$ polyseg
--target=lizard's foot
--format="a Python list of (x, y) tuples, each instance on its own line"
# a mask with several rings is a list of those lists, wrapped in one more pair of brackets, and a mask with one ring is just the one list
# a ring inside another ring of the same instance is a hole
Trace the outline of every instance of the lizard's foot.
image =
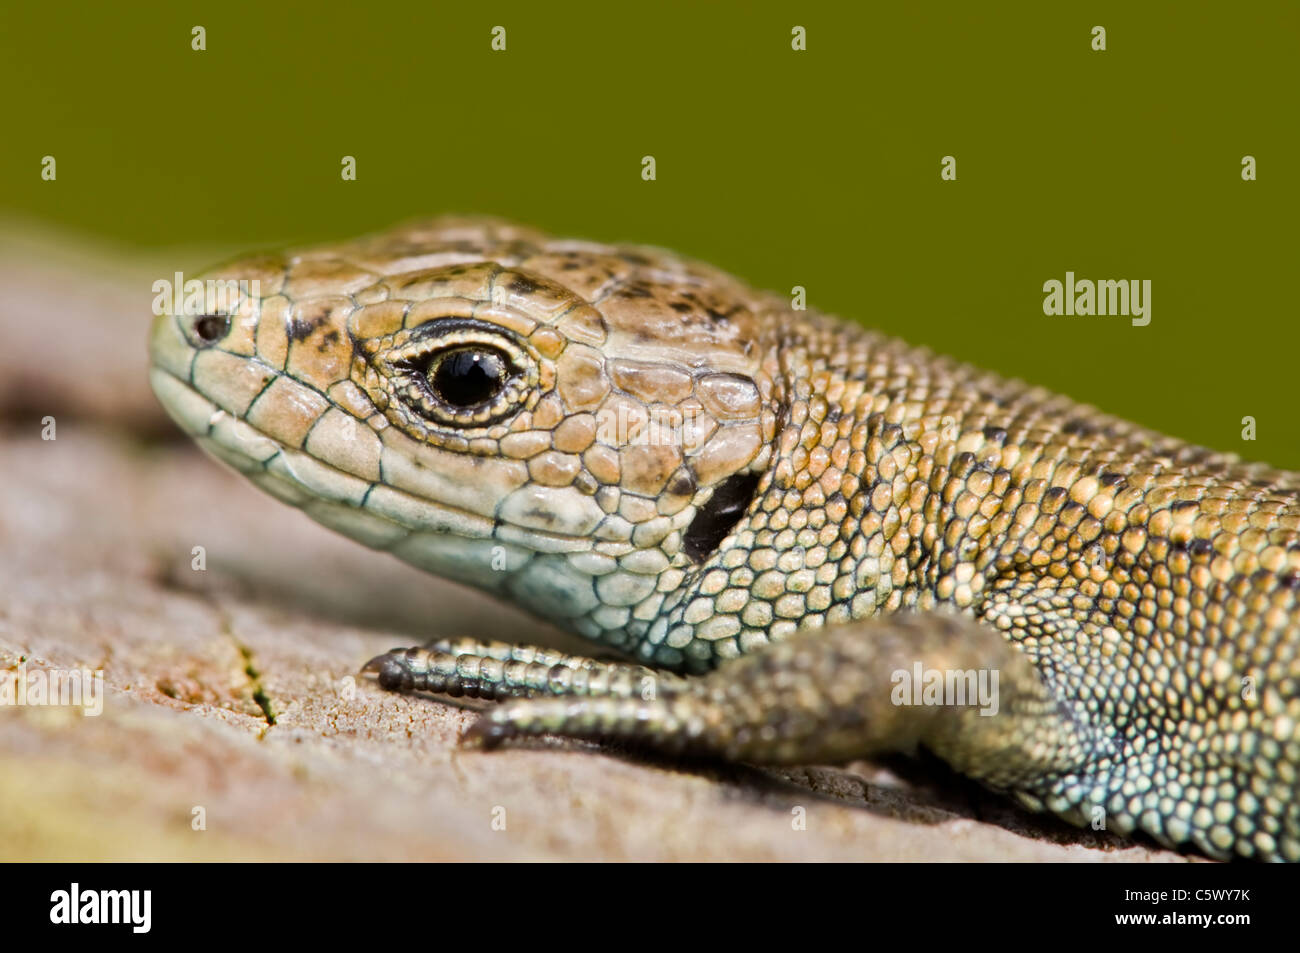
[(458, 640), (437, 642), (425, 647), (393, 649), (368, 661), (361, 671), (376, 675), (382, 688), (397, 691), (416, 691), (493, 700), (547, 696), (626, 697), (653, 695), (660, 685), (682, 683), (679, 676), (638, 665), (603, 661), (537, 648), (506, 643)]
[[(893, 616), (805, 632), (729, 662), (706, 677), (662, 683), (655, 692), (622, 692), (576, 698), (535, 697), (513, 700), (482, 715), (466, 736), (467, 743), (492, 747), (514, 736), (552, 734), (589, 739), (629, 739), (669, 753), (685, 752), (755, 763), (840, 763), (884, 751), (907, 751), (923, 744), (962, 772), (1000, 788), (1016, 788), (1079, 769), (1095, 752), (1097, 740), (1052, 693), (1027, 658), (997, 632), (973, 619), (931, 613)], [(958, 698), (944, 697), (943, 688), (959, 683), (971, 691)]]

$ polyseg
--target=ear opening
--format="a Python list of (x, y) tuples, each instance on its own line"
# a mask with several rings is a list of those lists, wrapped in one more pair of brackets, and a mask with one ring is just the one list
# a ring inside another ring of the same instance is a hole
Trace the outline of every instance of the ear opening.
[(686, 553), (694, 562), (701, 563), (712, 554), (745, 514), (754, 498), (762, 472), (747, 472), (733, 475), (719, 484), (710, 498), (698, 511), (684, 535), (683, 546)]

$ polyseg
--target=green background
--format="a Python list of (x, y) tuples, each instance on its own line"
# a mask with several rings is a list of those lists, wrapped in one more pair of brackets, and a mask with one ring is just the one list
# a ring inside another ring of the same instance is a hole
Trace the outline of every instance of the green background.
[[(5, 134), (0, 156), (0, 210), (75, 227), (152, 250), (199, 242), (241, 251), (296, 242), (340, 239), (418, 215), (448, 211), (498, 214), (571, 236), (665, 244), (779, 291), (805, 285), (810, 303), (998, 371), (1046, 386), (1193, 441), (1300, 470), (1295, 277), (1300, 99), (1300, 5), (1287, 1), (1255, 4), (1124, 3), (994, 4), (468, 3), (7, 5), (0, 42)], [(1042, 283), (1070, 270), (1080, 277), (1151, 279), (1153, 323), (1136, 329), (1124, 318), (1044, 317)], [(940, 158), (957, 157), (958, 181), (940, 181)], [(340, 180), (341, 156), (357, 157), (358, 181)], [(808, 51), (791, 51), (791, 26), (807, 27)], [(44, 154), (58, 159), (57, 182), (39, 179)], [(1259, 181), (1241, 181), (1244, 154), (1257, 157)], [(490, 50), (490, 29), (506, 26), (508, 51)], [(641, 156), (656, 156), (658, 181), (641, 180)], [(190, 28), (207, 28), (207, 51), (190, 51)], [(1106, 26), (1108, 51), (1092, 52), (1090, 29)], [(1242, 416), (1258, 419), (1258, 441), (1241, 440)]]

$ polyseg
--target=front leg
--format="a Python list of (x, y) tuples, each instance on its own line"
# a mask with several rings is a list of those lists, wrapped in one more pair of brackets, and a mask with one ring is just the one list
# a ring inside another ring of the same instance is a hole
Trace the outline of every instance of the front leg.
[(382, 688), (399, 691), (417, 691), (494, 700), (534, 696), (631, 697), (653, 697), (659, 686), (680, 683), (681, 676), (635, 664), (602, 661), (529, 646), (461, 639), (438, 641), (424, 647), (394, 649), (369, 661), (362, 670), (376, 675)]
[[(584, 698), (533, 698), (514, 700), (483, 714), (466, 739), (490, 747), (517, 735), (555, 734), (587, 738), (630, 738), (656, 749), (758, 763), (839, 763), (887, 751), (907, 751), (923, 744), (957, 770), (999, 788), (1035, 788), (1041, 781), (1081, 770), (1102, 746), (1094, 729), (1075, 720), (1072, 710), (1055, 697), (1026, 657), (991, 628), (965, 617), (933, 613), (895, 616), (807, 631), (732, 661), (700, 679), (664, 681), (653, 695), (629, 692)], [(915, 704), (916, 696), (899, 688), (918, 671), (986, 674), (984, 685), (996, 685), (995, 698)]]

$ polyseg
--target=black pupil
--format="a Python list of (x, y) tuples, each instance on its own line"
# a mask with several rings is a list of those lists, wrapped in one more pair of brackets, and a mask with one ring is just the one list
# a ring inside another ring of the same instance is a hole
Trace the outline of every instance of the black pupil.
[(195, 333), (203, 341), (210, 344), (221, 340), (229, 330), (230, 318), (225, 315), (203, 315), (196, 320), (194, 326)]
[(430, 376), (430, 385), (439, 398), (452, 406), (466, 408), (478, 405), (492, 399), (502, 388), (506, 379), (506, 363), (501, 356), (491, 351), (474, 348), (467, 348), (451, 352), (439, 361)]

